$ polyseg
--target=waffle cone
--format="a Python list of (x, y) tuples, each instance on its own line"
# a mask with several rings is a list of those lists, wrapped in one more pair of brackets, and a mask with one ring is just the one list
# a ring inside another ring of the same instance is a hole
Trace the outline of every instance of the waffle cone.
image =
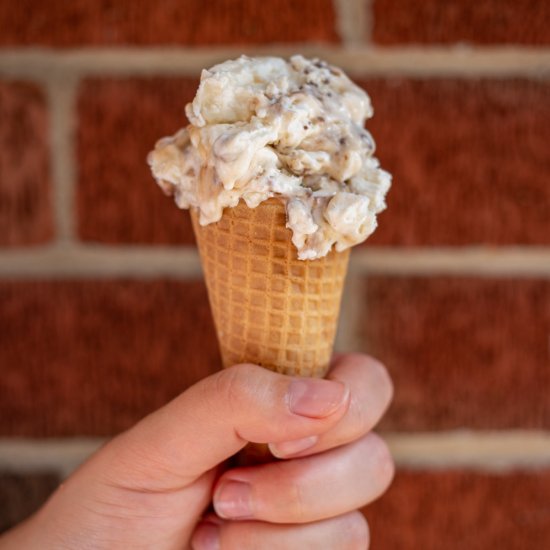
[(190, 211), (199, 249), (224, 367), (246, 362), (258, 364), (275, 371), (293, 376), (323, 377), (328, 370), (337, 326), (342, 293), (350, 251), (338, 252), (333, 251), (319, 260), (298, 260), (296, 248), (291, 242), (292, 232), (286, 228), (285, 205), (279, 199), (269, 199), (251, 210), (242, 201), (235, 208), (226, 208), (220, 222), (203, 226), (198, 224), (198, 211)]

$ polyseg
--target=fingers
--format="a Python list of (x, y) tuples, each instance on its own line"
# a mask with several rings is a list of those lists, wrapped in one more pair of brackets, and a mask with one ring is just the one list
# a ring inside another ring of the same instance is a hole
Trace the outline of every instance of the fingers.
[(251, 365), (239, 365), (222, 371), (199, 382), (166, 406), (146, 418), (130, 430), (110, 443), (103, 453), (115, 455), (118, 466), (117, 476), (131, 475), (134, 482), (140, 473), (145, 477), (144, 483), (151, 481), (151, 472), (158, 472), (158, 484), (153, 489), (161, 490), (188, 483), (237, 452), (249, 441), (264, 443), (299, 439), (327, 431), (344, 415), (349, 403), (349, 390), (343, 382), (288, 377)]
[(393, 462), (387, 447), (381, 438), (372, 433), (353, 443), (316, 455), (283, 462), (276, 462), (255, 467), (230, 470), (221, 476), (214, 493), (214, 507), (218, 516), (227, 519), (254, 519), (277, 523), (302, 523), (315, 521), (343, 514), (356, 509), (374, 500), (386, 490), (392, 480), (394, 472)]
[(367, 523), (363, 515), (358, 512), (353, 512), (341, 516), (317, 522), (300, 525), (280, 525), (261, 522), (244, 521), (240, 522), (228, 521), (207, 522), (199, 525), (192, 539), (192, 550), (254, 550), (259, 549), (282, 550), (317, 550), (321, 548), (325, 550), (366, 550), (369, 545), (369, 532)]
[(373, 429), (388, 408), (393, 394), (393, 386), (387, 371), (383, 365), (371, 357), (359, 354), (339, 355), (335, 360), (327, 378), (340, 381), (351, 389), (350, 403), (345, 415), (334, 427), (319, 435), (304, 439), (270, 444), (271, 453), (280, 458), (303, 456), (316, 453), (354, 441)]

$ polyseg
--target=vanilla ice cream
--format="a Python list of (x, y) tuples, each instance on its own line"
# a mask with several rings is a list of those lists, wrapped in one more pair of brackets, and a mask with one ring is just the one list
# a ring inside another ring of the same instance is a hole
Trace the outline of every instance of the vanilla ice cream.
[(200, 85), (194, 100), (185, 107), (190, 124), (172, 136), (161, 139), (147, 158), (154, 176), (166, 194), (173, 195), (179, 208), (197, 208), (200, 214), (200, 224), (205, 225), (219, 221), (225, 208), (235, 207), (241, 199), (252, 209), (271, 197), (279, 198), (286, 203), (287, 223), (300, 259), (317, 259), (327, 254), (333, 246), (338, 252), (364, 241), (376, 228), (376, 214), (385, 209), (385, 196), (391, 184), (391, 176), (380, 168), (374, 154), (374, 141), (363, 125), (373, 113), (369, 97), (339, 69), (318, 60), (295, 56), (288, 61), (274, 57), (252, 58), (244, 56), (225, 62), (202, 72)]

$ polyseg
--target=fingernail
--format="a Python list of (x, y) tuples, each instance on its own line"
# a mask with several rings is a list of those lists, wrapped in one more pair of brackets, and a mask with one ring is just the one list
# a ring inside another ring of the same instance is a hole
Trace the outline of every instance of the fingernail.
[(269, 449), (273, 455), (279, 458), (294, 455), (312, 447), (316, 444), (319, 439), (319, 437), (315, 435), (295, 440), (269, 444)]
[(335, 412), (344, 402), (348, 396), (348, 389), (344, 384), (338, 381), (333, 381), (318, 379), (310, 379), (304, 378), (291, 381), (289, 392), (289, 407), (292, 412), (299, 415), (314, 418), (323, 418)]
[(237, 481), (229, 480), (222, 483), (216, 491), (214, 498), (214, 507), (216, 512), (220, 517), (228, 519), (242, 519), (252, 517), (251, 498), (251, 488), (248, 483)]
[(212, 523), (203, 523), (198, 527), (193, 536), (192, 545), (193, 550), (220, 550), (221, 547), (220, 542), (220, 531), (218, 526)]

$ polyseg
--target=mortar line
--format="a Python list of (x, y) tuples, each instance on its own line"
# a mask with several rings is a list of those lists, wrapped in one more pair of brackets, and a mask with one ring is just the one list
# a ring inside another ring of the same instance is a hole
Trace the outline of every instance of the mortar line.
[(193, 246), (170, 247), (166, 246), (115, 246), (87, 245), (79, 243), (67, 244), (61, 243), (57, 245), (27, 249), (0, 251), (0, 279), (30, 279), (39, 278), (62, 279), (74, 278), (79, 279), (111, 278), (124, 277), (143, 279), (159, 277), (168, 277), (196, 279), (201, 276), (201, 267), (197, 249)]
[(73, 75), (64, 75), (62, 78), (58, 75), (53, 74), (46, 82), (49, 106), (50, 126), (50, 156), (52, 169), (54, 218), (56, 226), (56, 236), (59, 243), (72, 243), (75, 239), (75, 216), (74, 205), (76, 166), (74, 155), (75, 106), (77, 89), (77, 78)]
[(336, 25), (339, 34), (345, 47), (354, 46), (360, 46), (366, 43), (367, 16), (366, 11), (371, 7), (367, 5), (367, 0), (333, 0), (334, 8), (336, 15)]
[(374, 18), (373, 4), (374, 0), (356, 0), (362, 8), (362, 14), (363, 19), (362, 23), (363, 33), (363, 40), (365, 44), (370, 45), (373, 43), (372, 38), (374, 23), (375, 23)]
[(43, 79), (53, 72), (59, 74), (82, 78), (90, 76), (190, 76), (197, 77), (202, 69), (229, 58), (237, 57), (242, 54), (255, 55), (278, 55), (286, 57), (299, 52), (307, 56), (318, 56), (341, 67), (355, 77), (367, 76), (453, 77), (473, 78), (509, 77), (520, 76), (532, 78), (548, 77), (550, 73), (550, 48), (492, 47), (481, 48), (460, 46), (427, 48), (415, 47), (390, 48), (369, 46), (343, 47), (308, 45), (280, 46), (275, 45), (268, 47), (189, 48), (101, 48), (90, 48), (74, 51), (50, 51), (38, 49), (3, 49), (0, 58), (0, 76)]
[(458, 431), (415, 433), (390, 433), (384, 434), (397, 464), (402, 468), (421, 469), (465, 468), (500, 471), (522, 468), (550, 468), (550, 431), (513, 430), (493, 431), (478, 431), (456, 430)]
[[(550, 468), (550, 431), (507, 430), (503, 431), (452, 431), (409, 433), (389, 432), (381, 434), (387, 441), (397, 466), (403, 469), (432, 470), (449, 469), (462, 469), (502, 473), (514, 469), (530, 470)], [(0, 470), (24, 473), (43, 471), (54, 471), (65, 477), (108, 440), (104, 438), (59, 438), (41, 439), (0, 437)]]
[[(71, 278), (118, 277), (148, 278), (161, 276), (197, 278), (201, 272), (199, 257), (195, 246), (131, 246), (87, 245), (80, 243), (63, 242), (55, 245), (20, 249), (5, 249), (0, 251), (0, 279), (17, 278)], [(354, 277), (369, 274), (436, 276), (440, 275), (463, 276), (512, 277), (550, 277), (550, 247), (526, 247), (478, 248), (474, 247), (440, 248), (390, 248), (365, 246), (352, 250), (349, 273), (350, 285)]]
[(356, 334), (358, 329), (368, 318), (368, 305), (364, 299), (358, 301), (358, 296), (364, 296), (362, 278), (359, 273), (350, 271), (346, 279), (344, 292), (341, 309), (341, 313), (337, 328), (337, 333), (334, 347), (336, 352), (344, 352), (357, 349), (356, 340)]
[(550, 277), (550, 248), (546, 247), (515, 246), (505, 247), (417, 247), (413, 248), (389, 247), (366, 247), (354, 251), (352, 257), (351, 270), (363, 274), (367, 273), (372, 274), (384, 273), (399, 275), (446, 275), (507, 276)]

